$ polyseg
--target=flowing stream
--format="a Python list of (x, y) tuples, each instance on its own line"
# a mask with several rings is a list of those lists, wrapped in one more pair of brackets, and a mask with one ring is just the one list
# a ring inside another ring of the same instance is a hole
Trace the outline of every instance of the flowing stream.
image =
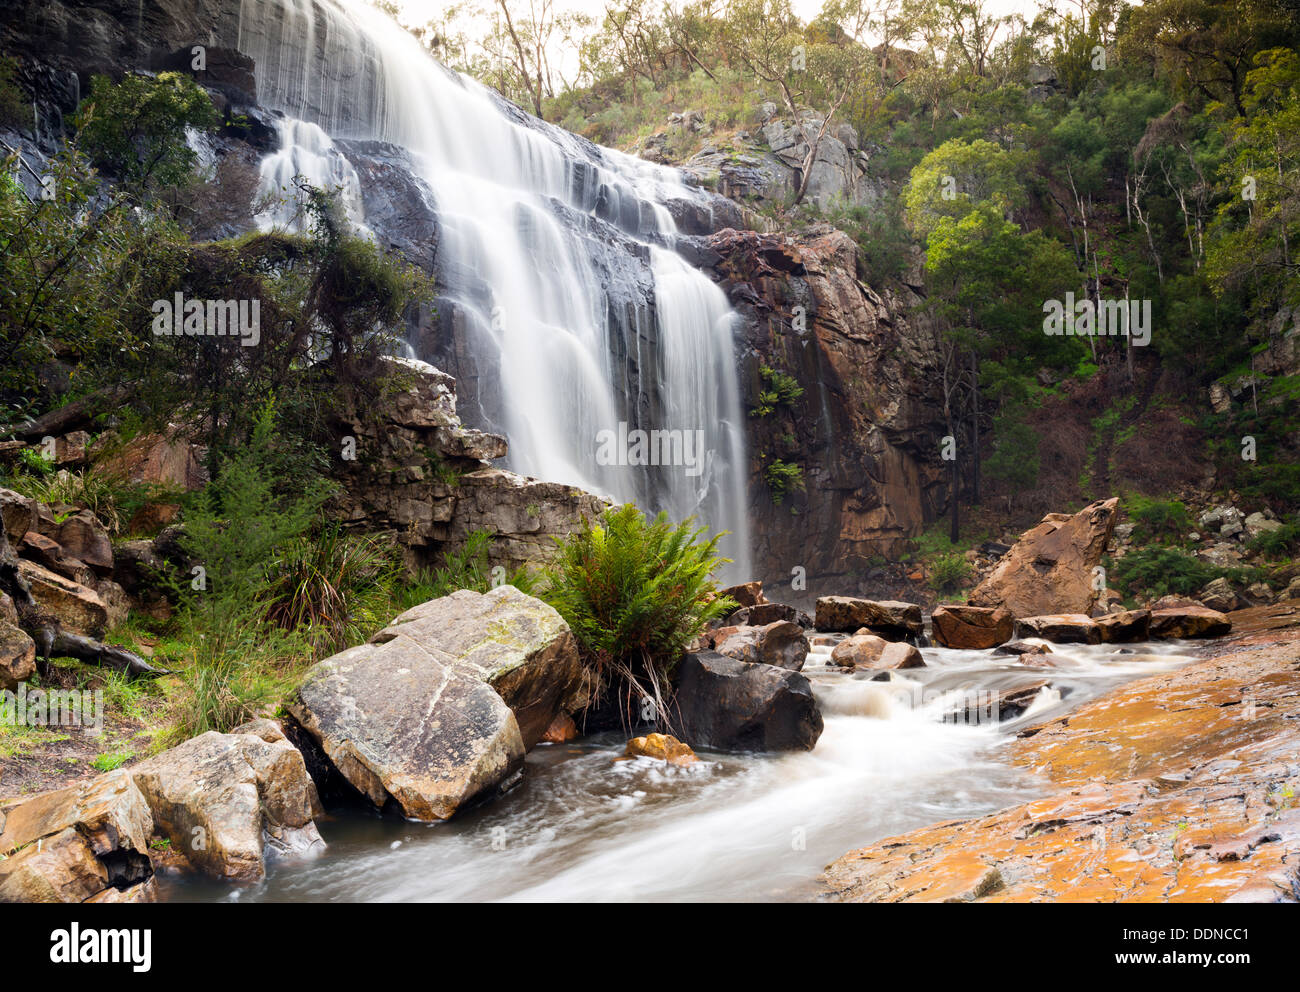
[[(1052, 668), (1033, 668), (990, 652), (923, 648), (926, 668), (897, 673), (891, 682), (870, 681), (866, 673), (845, 674), (827, 665), (829, 647), (816, 647), (805, 665), (825, 719), (825, 731), (812, 752), (780, 755), (729, 755), (701, 752), (701, 763), (677, 768), (646, 758), (622, 762), (623, 736), (588, 739), (579, 744), (540, 746), (528, 755), (523, 784), (503, 797), (440, 824), (419, 824), (351, 809), (319, 823), (329, 849), (312, 860), (273, 863), (264, 882), (241, 889), (193, 878), (160, 877), (160, 898), (179, 900), (274, 901), (464, 901), (759, 900), (814, 898), (822, 867), (853, 848), (940, 820), (977, 816), (1044, 794), (1052, 787), (999, 758), (999, 747), (1019, 728), (1051, 717), (1125, 681), (1185, 664), (1187, 645), (1167, 641), (1126, 647), (1055, 645)], [(1051, 684), (1024, 714), (1000, 724), (968, 725), (943, 720), (963, 690), (1015, 688), (1047, 679)]]
[[(529, 116), (477, 83), (444, 69), (389, 17), (358, 0), (242, 0), (236, 46), (255, 60), (259, 103), (281, 112), (280, 149), (262, 162), (263, 190), (276, 191), (300, 174), (319, 186), (340, 190), (348, 218), (364, 228), (359, 180), (339, 143), (377, 139), (399, 147), (426, 191), (438, 229), (437, 269), (440, 327), (466, 342), (480, 377), (475, 425), (501, 431), (510, 441), (509, 468), (534, 477), (577, 485), (601, 495), (730, 531), (723, 553), (735, 561), (729, 575), (749, 579), (744, 428), (732, 342), (733, 313), (722, 291), (675, 252), (678, 233), (667, 204), (688, 200), (707, 210), (702, 194), (685, 186), (677, 172), (596, 145)], [(637, 451), (635, 437), (617, 452), (599, 441), (605, 432), (621, 440), (639, 430), (659, 432)], [(273, 206), (258, 218), (263, 225), (286, 222), (287, 208)]]

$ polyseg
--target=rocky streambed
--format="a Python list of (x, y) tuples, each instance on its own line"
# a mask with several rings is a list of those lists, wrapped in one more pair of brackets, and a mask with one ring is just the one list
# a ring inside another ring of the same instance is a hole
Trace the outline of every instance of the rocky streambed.
[[(825, 723), (812, 751), (740, 754), (698, 749), (699, 762), (679, 765), (649, 758), (622, 760), (626, 735), (614, 732), (560, 744), (541, 744), (527, 755), (521, 784), (491, 802), (466, 809), (443, 823), (416, 823), (359, 806), (335, 807), (317, 822), (327, 846), (314, 856), (270, 863), (265, 879), (236, 888), (200, 875), (164, 873), (158, 876), (158, 898), (178, 900), (568, 900), (749, 900), (818, 898), (823, 866), (855, 843), (946, 820), (974, 818), (1048, 794), (1052, 787), (1033, 770), (1005, 759), (1006, 746), (1019, 728), (1074, 712), (1081, 703), (1152, 672), (1173, 673), (1192, 662), (1190, 641), (1129, 645), (1057, 645), (1051, 655), (1050, 688), (1041, 688), (1045, 668), (1014, 655), (923, 646), (924, 668), (888, 672), (844, 668), (831, 662), (832, 649), (844, 636), (812, 634), (813, 647), (803, 666)], [(1019, 700), (987, 722), (964, 712), (974, 688)]]
[(1004, 752), (1010, 764), (1047, 778), (1051, 784), (1042, 797), (985, 816), (951, 818), (923, 828), (886, 837), (837, 859), (826, 871), (824, 896), (841, 901), (1296, 901), (1300, 894), (1300, 604), (1295, 600), (1232, 614), (1236, 635), (1212, 647), (1213, 657), (1128, 683), (1066, 714), (1039, 720), (1022, 729)]

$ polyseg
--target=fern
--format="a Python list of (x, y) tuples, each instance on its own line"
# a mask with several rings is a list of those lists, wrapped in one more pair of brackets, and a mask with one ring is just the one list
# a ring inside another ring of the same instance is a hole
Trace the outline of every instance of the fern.
[(578, 640), (599, 701), (610, 690), (617, 692), (625, 715), (635, 701), (649, 699), (667, 723), (669, 678), (686, 648), (711, 621), (732, 612), (738, 605), (729, 598), (717, 596), (712, 573), (727, 560), (716, 554), (721, 533), (706, 539), (706, 529), (693, 529), (690, 519), (674, 527), (663, 512), (650, 522), (634, 504), (607, 509), (599, 523), (586, 522), (580, 531), (557, 543), (557, 556), (544, 573), (545, 585), (541, 595), (563, 616)]

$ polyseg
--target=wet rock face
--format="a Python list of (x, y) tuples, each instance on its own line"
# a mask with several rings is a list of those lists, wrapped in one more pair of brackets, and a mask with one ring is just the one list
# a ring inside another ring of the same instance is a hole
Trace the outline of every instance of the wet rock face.
[(727, 658), (712, 651), (686, 655), (676, 671), (673, 728), (690, 747), (730, 751), (765, 751), (812, 750), (824, 726), (807, 679), (800, 674), (764, 664), (754, 664)]
[(566, 707), (576, 708), (583, 678), (572, 633), (551, 607), (507, 585), (483, 594), (465, 590), (407, 611), (367, 643), (324, 660), (309, 672), (290, 711), (351, 785), (381, 808), (393, 802), (405, 816), (423, 820), (446, 819), (473, 800), (508, 782), (521, 768), (526, 750), (539, 741)]
[(1057, 794), (985, 817), (941, 823), (887, 839), (839, 858), (825, 872), (829, 898), (841, 901), (1296, 901), (1300, 886), (1300, 814), (1292, 806), (1300, 701), (1300, 670), (1295, 663), (1296, 632), (1294, 606), (1253, 609), (1233, 615), (1246, 636), (1226, 655), (1128, 684), (1047, 725), (1026, 729), (1012, 746), (1013, 760), (1056, 782)]
[(1095, 501), (1074, 515), (1050, 514), (1036, 527), (1026, 532), (997, 565), (994, 570), (971, 594), (970, 605), (985, 607), (1004, 607), (1017, 617), (1034, 617), (1052, 614), (1090, 614), (1097, 597), (1093, 569), (1098, 566), (1109, 542), (1118, 512), (1118, 498)]
[[(946, 502), (946, 483), (937, 441), (945, 432), (937, 385), (941, 381), (933, 331), (922, 317), (903, 317), (917, 298), (878, 293), (860, 280), (858, 248), (847, 235), (829, 228), (799, 238), (727, 229), (707, 239), (700, 264), (722, 285), (739, 315), (742, 403), (751, 410), (758, 406), (765, 365), (794, 378), (806, 392), (791, 405), (747, 419), (750, 472), (749, 491), (756, 572), (786, 600), (799, 603), (808, 595), (790, 589), (792, 567), (801, 566), (824, 589), (838, 577), (849, 592), (847, 573), (865, 571), (876, 556), (895, 557)], [(790, 492), (778, 506), (762, 473), (775, 459), (801, 466), (807, 492)]]

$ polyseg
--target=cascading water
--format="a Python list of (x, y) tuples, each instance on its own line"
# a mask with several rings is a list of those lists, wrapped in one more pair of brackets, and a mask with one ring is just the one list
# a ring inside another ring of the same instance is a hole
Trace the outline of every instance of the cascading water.
[(878, 671), (849, 673), (830, 663), (830, 645), (816, 645), (804, 665), (826, 725), (813, 752), (763, 755), (701, 753), (699, 763), (678, 768), (649, 758), (621, 762), (626, 737), (613, 733), (568, 744), (540, 746), (529, 754), (523, 782), (516, 790), (440, 824), (417, 824), (358, 810), (339, 810), (322, 828), (329, 848), (316, 860), (283, 862), (261, 884), (233, 891), (224, 883), (192, 877), (160, 879), (162, 899), (231, 901), (696, 900), (790, 899), (816, 895), (815, 879), (829, 861), (858, 846), (939, 821), (977, 816), (1044, 795), (1045, 784), (999, 757), (999, 745), (1025, 726), (1055, 719), (1117, 684), (1188, 663), (1177, 642), (1164, 641), (1117, 650), (1114, 645), (1057, 645), (1052, 655), (1051, 690), (1042, 690), (1026, 712), (999, 722), (954, 722), (970, 691), (1024, 688), (1042, 680), (1045, 671), (988, 651), (922, 648), (926, 665), (877, 682)]
[[(722, 292), (674, 251), (678, 233), (665, 203), (696, 197), (676, 172), (597, 146), (526, 115), (497, 95), (437, 64), (406, 31), (371, 6), (341, 0), (241, 0), (239, 34), (230, 42), (255, 60), (259, 101), (289, 117), (281, 126), (282, 150), (263, 165), (266, 185), (283, 185), (291, 169), (324, 186), (348, 186), (356, 177), (330, 139), (379, 139), (405, 148), (431, 195), (438, 225), (437, 279), (444, 326), (463, 332), (489, 384), (479, 389), (481, 426), (502, 430), (510, 441), (509, 467), (531, 476), (573, 484), (610, 497), (732, 532), (724, 544), (735, 576), (749, 578), (743, 422), (732, 349), (732, 312)], [(638, 430), (662, 432), (635, 449)], [(614, 451), (600, 439), (612, 437), (629, 450)]]

